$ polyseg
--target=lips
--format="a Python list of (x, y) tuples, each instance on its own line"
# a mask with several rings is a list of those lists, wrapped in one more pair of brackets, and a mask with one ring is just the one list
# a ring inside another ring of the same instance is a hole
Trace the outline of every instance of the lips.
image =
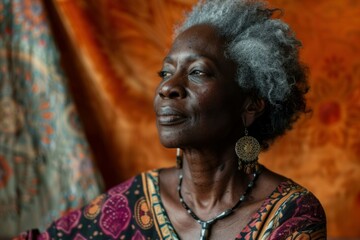
[(185, 122), (187, 118), (184, 114), (177, 110), (173, 108), (169, 107), (161, 107), (157, 112), (157, 120), (160, 125), (168, 126), (173, 125), (179, 124)]

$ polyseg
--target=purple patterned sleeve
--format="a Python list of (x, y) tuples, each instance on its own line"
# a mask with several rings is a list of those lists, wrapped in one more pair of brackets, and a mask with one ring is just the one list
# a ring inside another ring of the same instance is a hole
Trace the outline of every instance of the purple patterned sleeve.
[(113, 188), (106, 193), (99, 196), (92, 201), (86, 206), (81, 209), (70, 212), (56, 221), (43, 233), (33, 230), (22, 234), (13, 240), (37, 239), (40, 240), (60, 239), (58, 238), (82, 240), (95, 238), (98, 239), (128, 239), (132, 237), (134, 239), (144, 239), (143, 233), (151, 235), (155, 233), (153, 229), (141, 229), (133, 216), (134, 209), (136, 209), (135, 204), (137, 200), (143, 197), (141, 190), (141, 179), (137, 177), (129, 180)]
[(325, 213), (320, 203), (316, 197), (310, 192), (306, 192), (294, 198), (290, 198), (288, 202), (284, 202), (284, 207), (281, 212), (278, 213), (282, 215), (279, 219), (280, 226), (273, 231), (269, 239), (279, 240), (282, 239), (292, 239), (292, 240), (305, 238), (306, 239), (326, 239), (326, 218)]

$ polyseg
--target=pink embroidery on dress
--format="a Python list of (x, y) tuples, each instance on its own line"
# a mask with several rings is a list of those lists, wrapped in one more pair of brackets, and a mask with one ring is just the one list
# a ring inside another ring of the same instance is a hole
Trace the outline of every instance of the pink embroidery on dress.
[(124, 196), (120, 194), (121, 195), (115, 195), (106, 200), (106, 202), (104, 203), (99, 223), (101, 228), (106, 235), (110, 235), (114, 238), (118, 238), (122, 231), (128, 227), (130, 220), (131, 216), (131, 212), (128, 206), (128, 201)]
[(73, 240), (85, 240), (87, 239), (80, 234), (81, 233), (77, 233), (77, 234)]
[(70, 233), (73, 228), (77, 225), (79, 221), (81, 216), (81, 212), (80, 210), (76, 210), (76, 211), (71, 212), (67, 215), (59, 219), (55, 224), (57, 229), (61, 230), (68, 234)]
[(123, 193), (127, 190), (128, 190), (131, 185), (132, 185), (134, 178), (130, 178), (130, 179), (114, 187), (108, 191), (108, 194), (111, 195), (121, 194)]
[(144, 236), (141, 234), (139, 230), (137, 230), (135, 234), (132, 238), (131, 240), (146, 240)]

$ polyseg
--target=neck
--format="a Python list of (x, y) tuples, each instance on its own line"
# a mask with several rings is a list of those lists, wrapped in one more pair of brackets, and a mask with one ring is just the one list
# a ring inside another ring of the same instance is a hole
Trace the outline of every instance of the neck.
[(212, 213), (217, 211), (221, 211), (225, 208), (231, 207), (239, 198), (249, 180), (249, 176), (240, 173), (237, 167), (237, 159), (233, 149), (229, 149), (221, 152), (205, 150), (207, 151), (189, 150), (185, 149), (183, 153), (184, 155), (182, 192), (185, 200), (189, 206), (199, 213), (212, 209)]
[(248, 196), (247, 196), (250, 192), (251, 191), (255, 181), (257, 180), (257, 178), (261, 171), (261, 169), (260, 169), (255, 173), (253, 175), (253, 179), (249, 183), (246, 189), (239, 199), (233, 207), (226, 209), (220, 213), (216, 215), (210, 219), (206, 220), (203, 219), (191, 209), (188, 205), (184, 200), (182, 196), (181, 189), (182, 184), (183, 176), (182, 174), (179, 175), (179, 179), (178, 192), (180, 202), (189, 215), (201, 225), (200, 240), (207, 240), (210, 234), (211, 229), (213, 225), (214, 224), (219, 220), (226, 218), (231, 215), (233, 214), (233, 213), (241, 204)]

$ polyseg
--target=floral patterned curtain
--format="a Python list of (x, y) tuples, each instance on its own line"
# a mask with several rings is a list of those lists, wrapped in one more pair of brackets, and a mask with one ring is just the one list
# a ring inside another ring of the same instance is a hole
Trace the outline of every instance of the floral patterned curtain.
[(13, 236), (26, 229), (35, 228), (43, 229), (52, 221), (68, 211), (83, 205), (99, 194), (101, 190), (99, 177), (96, 173), (88, 144), (84, 136), (82, 127), (75, 107), (67, 87), (67, 80), (60, 65), (58, 50), (54, 43), (42, 2), (38, 0), (0, 0), (0, 7), (0, 220), (0, 238)]

